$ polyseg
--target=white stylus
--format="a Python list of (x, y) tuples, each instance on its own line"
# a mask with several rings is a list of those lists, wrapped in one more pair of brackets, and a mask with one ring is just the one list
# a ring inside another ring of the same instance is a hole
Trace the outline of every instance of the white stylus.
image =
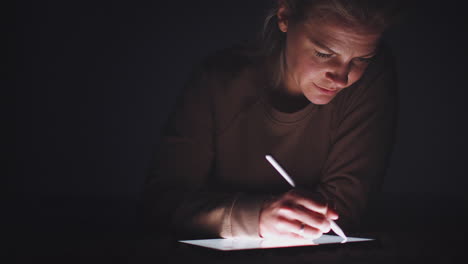
[[(295, 187), (295, 183), (292, 179), (287, 173), (275, 160), (271, 155), (265, 155), (266, 158), (270, 163), (280, 174), (292, 187)], [(331, 225), (331, 229), (338, 235), (344, 240), (340, 243), (344, 243), (348, 240), (346, 236), (342, 230), (333, 220), (329, 219)]]

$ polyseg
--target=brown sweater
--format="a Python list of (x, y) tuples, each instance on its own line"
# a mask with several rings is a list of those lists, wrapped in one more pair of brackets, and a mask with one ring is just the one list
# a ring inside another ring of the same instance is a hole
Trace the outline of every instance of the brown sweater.
[(147, 208), (151, 215), (151, 224), (165, 228), (174, 227), (178, 235), (186, 238), (201, 237), (226, 237), (249, 236), (258, 237), (258, 224), (259, 212), (263, 201), (273, 195), (285, 192), (291, 188), (288, 184), (265, 159), (265, 154), (271, 154), (294, 179), (298, 187), (319, 192), (334, 203), (340, 217), (338, 224), (345, 229), (357, 224), (368, 202), (370, 195), (380, 187), (393, 141), (396, 110), (396, 79), (391, 57), (383, 47), (359, 81), (341, 92), (328, 104), (321, 106), (310, 103), (295, 113), (286, 113), (274, 108), (269, 99), (270, 90), (264, 58), (244, 49), (234, 48), (220, 53), (206, 61), (188, 83), (163, 133), (152, 172), (146, 184), (145, 197)]

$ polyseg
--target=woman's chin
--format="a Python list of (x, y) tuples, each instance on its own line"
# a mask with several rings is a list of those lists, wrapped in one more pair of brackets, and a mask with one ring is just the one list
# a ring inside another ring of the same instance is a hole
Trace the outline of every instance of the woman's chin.
[(334, 97), (334, 96), (316, 95), (309, 95), (311, 96), (306, 95), (307, 99), (312, 103), (316, 105), (325, 105), (329, 103)]

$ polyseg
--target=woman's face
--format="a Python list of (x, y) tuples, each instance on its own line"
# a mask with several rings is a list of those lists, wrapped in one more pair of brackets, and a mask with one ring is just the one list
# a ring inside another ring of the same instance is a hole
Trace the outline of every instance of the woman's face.
[(280, 30), (286, 33), (285, 61), (286, 65), (285, 87), (290, 95), (303, 95), (310, 101), (315, 104), (321, 105), (329, 103), (339, 92), (348, 87), (360, 79), (368, 65), (371, 58), (375, 55), (378, 42), (381, 34), (357, 28), (345, 27), (336, 22), (310, 19), (301, 23), (293, 24), (281, 18), (281, 9), (278, 14)]

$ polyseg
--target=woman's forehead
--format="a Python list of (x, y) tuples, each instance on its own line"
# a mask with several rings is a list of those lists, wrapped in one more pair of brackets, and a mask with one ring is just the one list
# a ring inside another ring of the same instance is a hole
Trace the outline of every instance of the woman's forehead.
[(300, 29), (312, 41), (324, 45), (333, 50), (340, 50), (352, 48), (356, 53), (365, 54), (373, 52), (378, 44), (382, 32), (377, 32), (365, 27), (353, 26), (346, 25), (333, 20), (315, 19), (308, 19)]

